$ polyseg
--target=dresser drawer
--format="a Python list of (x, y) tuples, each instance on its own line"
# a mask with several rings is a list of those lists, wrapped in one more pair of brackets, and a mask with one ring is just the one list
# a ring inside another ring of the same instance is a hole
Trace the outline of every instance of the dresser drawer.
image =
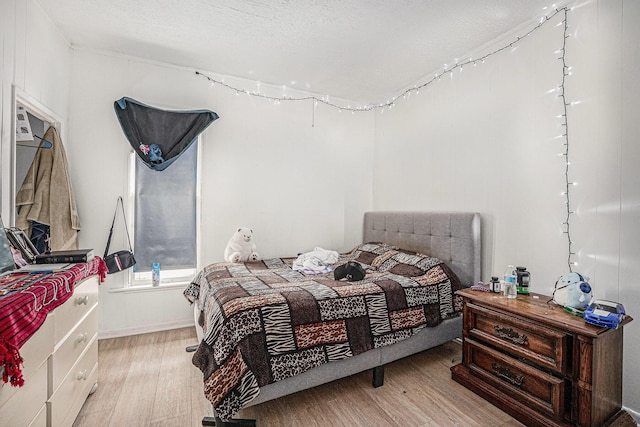
[(68, 300), (54, 311), (55, 327), (55, 342), (58, 343), (73, 329), (78, 322), (98, 301), (98, 276), (92, 276), (75, 285), (74, 293), (69, 300)]
[[(47, 376), (47, 364), (43, 363), (25, 383), (23, 387), (16, 389), (19, 392), (13, 394), (0, 408), (0, 426), (27, 426), (36, 418), (42, 408), (43, 402), (46, 402)], [(10, 387), (6, 383), (4, 387)]]
[(60, 426), (71, 426), (90, 391), (97, 380), (98, 342), (97, 336), (94, 336), (85, 351), (63, 380), (60, 386), (48, 400), (49, 410), (49, 425), (57, 427)]
[[(70, 404), (68, 408), (65, 408), (66, 412), (66, 416), (59, 426), (62, 427), (72, 427), (78, 415), (93, 387), (97, 384), (98, 378), (98, 364), (96, 363), (91, 370), (86, 372), (86, 379), (82, 385), (80, 393), (76, 397)], [(56, 426), (52, 424), (52, 427)]]
[(31, 422), (28, 426), (29, 427), (47, 427), (47, 417), (46, 404), (43, 404), (40, 410), (36, 416)]
[(90, 344), (97, 334), (98, 324), (98, 308), (94, 305), (87, 315), (56, 348), (54, 352), (49, 359), (49, 396), (57, 389), (64, 378), (80, 356), (86, 347)]
[(467, 336), (479, 341), (486, 343), (515, 356), (525, 358), (541, 366), (564, 375), (568, 372), (571, 359), (571, 351), (570, 347), (571, 337), (567, 333), (546, 327), (476, 305), (468, 302), (465, 309), (469, 319), (467, 325), (468, 329)]
[(539, 412), (548, 414), (561, 421), (564, 412), (565, 398), (565, 381), (550, 374), (546, 373), (482, 344), (466, 338), (464, 351), (471, 370), (488, 384), (492, 385), (504, 391), (527, 407)]
[[(23, 376), (26, 385), (31, 379), (31, 378), (43, 364), (46, 366), (47, 359), (52, 352), (54, 347), (54, 340), (53, 335), (54, 325), (53, 316), (49, 315), (46, 320), (38, 330), (23, 346), (20, 350), (20, 354), (23, 359)], [(0, 381), (0, 408), (16, 393), (25, 393), (21, 391), (25, 388), (23, 387), (14, 387), (7, 383)]]

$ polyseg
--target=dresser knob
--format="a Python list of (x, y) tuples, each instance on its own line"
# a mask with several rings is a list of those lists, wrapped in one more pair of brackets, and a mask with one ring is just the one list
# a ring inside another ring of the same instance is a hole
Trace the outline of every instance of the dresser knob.
[(87, 375), (87, 370), (82, 371), (78, 372), (77, 376), (77, 380), (86, 380), (87, 378), (86, 373)]
[(81, 296), (77, 297), (76, 301), (78, 305), (87, 305), (89, 300), (89, 296), (87, 295), (83, 296)]
[(86, 341), (88, 334), (86, 333), (82, 334), (78, 334), (77, 339), (77, 343), (82, 343)]

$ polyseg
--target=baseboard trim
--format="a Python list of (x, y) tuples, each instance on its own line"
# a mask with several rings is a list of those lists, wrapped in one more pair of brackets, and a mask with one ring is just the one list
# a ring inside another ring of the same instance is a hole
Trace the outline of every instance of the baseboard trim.
[(173, 322), (168, 322), (160, 324), (148, 325), (139, 327), (135, 327), (113, 330), (98, 330), (98, 339), (106, 339), (150, 333), (183, 328), (188, 327), (195, 327), (193, 320), (189, 321)]
[(636, 423), (640, 424), (640, 412), (638, 412), (632, 409), (623, 406), (623, 408), (636, 422)]

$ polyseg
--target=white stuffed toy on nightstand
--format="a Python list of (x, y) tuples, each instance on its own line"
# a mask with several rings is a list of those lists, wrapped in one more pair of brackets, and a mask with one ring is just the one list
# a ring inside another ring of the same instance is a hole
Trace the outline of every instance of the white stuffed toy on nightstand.
[(228, 262), (236, 263), (248, 261), (255, 261), (259, 260), (259, 256), (256, 250), (256, 246), (252, 240), (252, 230), (246, 227), (239, 227), (228, 242), (224, 252), (224, 259)]

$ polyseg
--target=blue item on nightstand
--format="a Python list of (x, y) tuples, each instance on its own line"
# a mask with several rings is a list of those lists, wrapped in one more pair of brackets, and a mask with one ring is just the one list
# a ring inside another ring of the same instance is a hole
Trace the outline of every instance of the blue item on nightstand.
[(626, 314), (623, 304), (605, 300), (596, 300), (591, 303), (584, 313), (585, 322), (596, 326), (610, 328), (617, 328), (624, 318)]

